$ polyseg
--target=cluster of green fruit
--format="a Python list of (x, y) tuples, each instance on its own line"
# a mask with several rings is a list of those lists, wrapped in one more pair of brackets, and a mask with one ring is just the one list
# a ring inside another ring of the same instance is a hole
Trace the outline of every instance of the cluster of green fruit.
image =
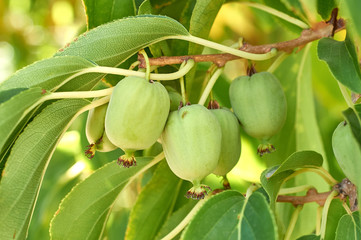
[(192, 182), (194, 186), (188, 191), (186, 196), (195, 199), (203, 199), (210, 187), (200, 184), (203, 178), (212, 173), (223, 177), (235, 166), (239, 159), (241, 151), (240, 132), (240, 121), (245, 131), (250, 135), (263, 141), (258, 150), (260, 154), (272, 151), (273, 146), (266, 141), (281, 129), (286, 117), (286, 101), (281, 85), (271, 73), (263, 72), (236, 78), (232, 83), (230, 89), (230, 99), (234, 113), (227, 109), (220, 108), (216, 101), (211, 101), (208, 108), (198, 104), (182, 104), (180, 94), (172, 91), (168, 92), (162, 84), (137, 77), (126, 77), (115, 86), (108, 104), (93, 109), (89, 112), (86, 132), (88, 140), (91, 144), (85, 153), (91, 158), (96, 151), (110, 151), (119, 147), (126, 153), (118, 159), (118, 164), (128, 167), (136, 165), (135, 151), (151, 147), (157, 140), (161, 142), (166, 160), (170, 168), (178, 177)]

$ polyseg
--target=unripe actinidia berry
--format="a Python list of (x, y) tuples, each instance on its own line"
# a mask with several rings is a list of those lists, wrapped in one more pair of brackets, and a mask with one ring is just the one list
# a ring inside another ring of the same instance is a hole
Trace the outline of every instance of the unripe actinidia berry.
[(217, 166), (213, 171), (213, 173), (219, 176), (225, 176), (237, 163), (240, 157), (241, 149), (240, 132), (240, 128), (238, 120), (234, 114), (230, 110), (226, 109), (211, 109), (211, 113), (212, 113), (216, 116), (219, 123), (221, 127), (222, 134), (221, 145), (221, 151), (219, 159)]
[(93, 158), (96, 151), (104, 152), (108, 152), (116, 149), (117, 147), (109, 141), (105, 131), (105, 117), (108, 105), (109, 104), (104, 104), (100, 106), (89, 110), (88, 115), (86, 126), (86, 136), (89, 143), (88, 148), (85, 153), (88, 158)]
[(232, 107), (236, 115), (240, 121), (243, 128), (247, 134), (262, 141), (262, 143), (258, 148), (258, 152), (261, 156), (274, 150), (274, 146), (267, 142), (275, 134), (280, 131), (286, 119), (287, 109), (286, 99), (281, 85), (276, 77), (272, 74), (268, 72), (259, 72), (261, 73), (256, 73), (251, 76), (241, 76), (235, 79), (231, 84), (229, 93)]
[(143, 78), (137, 77), (126, 77), (115, 86), (110, 100), (105, 119), (105, 130), (110, 141), (123, 150), (126, 153), (118, 159), (118, 163), (128, 167), (136, 164), (134, 156), (134, 151), (148, 148), (154, 144), (161, 135), (169, 113), (170, 103), (169, 97), (167, 92), (163, 85), (157, 82), (149, 81)]
[(187, 197), (191, 197), (195, 199), (202, 199), (207, 192), (208, 187), (200, 184), (201, 180), (212, 172), (217, 166), (221, 148), (221, 139), (222, 135), (220, 126), (217, 119), (208, 109), (200, 105), (196, 104), (185, 106), (176, 111), (171, 112), (164, 130), (161, 136), (161, 139), (166, 159), (171, 170), (179, 177), (192, 182), (194, 186), (187, 193)]

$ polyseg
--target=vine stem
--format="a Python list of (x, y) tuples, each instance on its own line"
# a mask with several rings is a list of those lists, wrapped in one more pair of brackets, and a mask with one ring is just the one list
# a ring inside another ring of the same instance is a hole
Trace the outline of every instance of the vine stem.
[(206, 88), (204, 90), (198, 103), (198, 104), (203, 105), (204, 105), (208, 97), (208, 96), (212, 89), (217, 79), (218, 79), (221, 74), (223, 70), (223, 68), (218, 68), (214, 73), (207, 84)]
[(285, 182), (295, 177), (300, 174), (307, 172), (313, 172), (317, 174), (323, 178), (328, 184), (332, 186), (338, 183), (324, 168), (320, 167), (318, 168), (305, 168), (298, 170), (287, 177), (284, 181)]
[(352, 216), (352, 212), (346, 202), (344, 201), (342, 204), (342, 205), (348, 214)]
[(322, 206), (318, 206), (316, 216), (316, 235), (320, 235), (321, 226), (322, 216), (322, 211), (323, 207)]
[(54, 99), (73, 98), (90, 98), (107, 96), (111, 95), (113, 91), (114, 87), (110, 88), (107, 88), (102, 90), (88, 91), (82, 91), (62, 92), (55, 92), (50, 94), (46, 96), (41, 100), (45, 101)]
[(170, 232), (165, 236), (161, 239), (164, 240), (169, 240), (173, 239), (176, 235), (182, 231), (192, 219), (198, 211), (203, 205), (210, 196), (206, 196), (205, 199), (199, 201), (181, 222)]
[(310, 189), (314, 187), (311, 185), (304, 185), (300, 186), (287, 188), (283, 188), (279, 190), (278, 194), (280, 195), (291, 194), (300, 192), (309, 190)]
[(190, 35), (186, 36), (176, 36), (177, 39), (188, 41), (214, 49), (236, 56), (247, 59), (260, 61), (269, 59), (273, 57), (277, 54), (277, 49), (275, 48), (271, 48), (265, 53), (252, 53), (237, 49), (232, 48), (221, 44), (197, 37)]
[[(79, 76), (89, 73), (99, 73), (119, 75), (128, 76), (136, 76), (145, 78), (146, 77), (146, 73), (144, 72), (125, 69), (110, 67), (98, 66), (93, 67), (87, 68), (76, 73), (70, 76), (66, 79), (60, 84), (56, 87), (53, 89), (55, 90), (59, 88), (71, 80)], [(188, 73), (195, 63), (193, 59), (188, 59), (185, 64), (183, 68), (175, 72), (162, 74), (150, 73), (150, 78), (153, 80), (173, 80), (178, 79)]]
[(150, 79), (150, 65), (148, 56), (144, 49), (142, 49), (142, 50), (138, 52), (141, 54), (142, 54), (145, 60), (146, 64), (146, 75), (145, 77), (148, 82)]
[(306, 29), (310, 27), (307, 24), (300, 20), (290, 16), (273, 8), (260, 4), (256, 3), (246, 2), (242, 2), (242, 4), (255, 8), (256, 8), (263, 11), (278, 17), (286, 21), (299, 27), (303, 29)]
[(326, 228), (327, 218), (328, 212), (331, 202), (336, 195), (338, 195), (338, 192), (336, 191), (332, 191), (327, 198), (324, 205), (322, 213), (321, 227), (320, 232), (320, 239), (323, 240), (325, 238)]
[(294, 228), (298, 218), (299, 214), (303, 207), (303, 205), (298, 205), (293, 213), (287, 229), (285, 235), (284, 240), (288, 240), (290, 239)]
[(273, 73), (278, 67), (288, 56), (289, 55), (285, 52), (284, 52), (280, 54), (277, 58), (267, 70), (267, 72)]
[(321, 167), (316, 168), (326, 177), (331, 184), (329, 185), (334, 185), (338, 183), (338, 181), (332, 177), (328, 171), (325, 168)]
[[(181, 94), (182, 98), (183, 105), (185, 105), (187, 100), (186, 98), (185, 85), (184, 81), (184, 77), (183, 75), (180, 79)], [(185, 61), (181, 64), (180, 69), (183, 68), (186, 63), (186, 61)]]

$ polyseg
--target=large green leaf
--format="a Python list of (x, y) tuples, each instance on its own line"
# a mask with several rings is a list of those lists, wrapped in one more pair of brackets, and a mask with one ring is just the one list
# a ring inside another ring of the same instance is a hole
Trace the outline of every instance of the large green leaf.
[(296, 239), (298, 240), (320, 240), (320, 236), (318, 236), (313, 234), (311, 235), (306, 235), (299, 238)]
[(330, 16), (332, 9), (336, 7), (336, 3), (335, 0), (317, 0), (317, 10), (319, 14), (320, 14), (322, 18), (326, 20), (330, 18)]
[(262, 194), (257, 192), (252, 194), (249, 199), (245, 199), (239, 192), (233, 191), (225, 191), (209, 199), (201, 208), (197, 213), (184, 232), (181, 239), (278, 239), (274, 216), (266, 200)]
[(136, 8), (134, 0), (83, 0), (86, 12), (88, 29), (91, 29), (102, 24), (113, 21), (113, 20), (135, 15)]
[[(269, 197), (270, 201), (270, 206), (272, 210), (274, 210), (278, 193), (282, 184), (284, 183), (285, 178), (286, 178), (294, 172), (294, 171), (290, 170), (284, 171), (278, 174), (274, 175), (272, 175), (276, 168), (271, 168), (264, 171), (263, 171), (260, 178), (262, 186), (267, 193)], [(267, 176), (272, 176), (268, 179)]]
[(39, 61), (32, 64), (14, 73), (11, 77), (0, 84), (0, 91), (19, 88), (25, 88), (40, 87), (47, 90), (52, 90), (58, 86), (63, 83), (64, 80), (70, 76), (87, 68), (94, 67), (95, 64), (81, 57), (77, 56), (63, 56), (59, 57), (55, 57)]
[(18, 124), (36, 104), (40, 99), (48, 94), (43, 93), (41, 88), (37, 87), (38, 88), (25, 89), (13, 97), (9, 100), (0, 104), (0, 116), (2, 116), (0, 119), (0, 153), (8, 139)]
[(89, 177), (79, 184), (65, 197), (51, 223), (50, 234), (53, 239), (99, 239), (102, 235), (105, 224), (110, 211), (113, 204), (119, 194), (133, 176), (142, 171), (148, 164), (152, 158), (143, 158), (139, 157), (137, 160), (137, 166), (128, 169), (121, 167), (114, 161), (105, 165), (97, 170)]
[(261, 176), (261, 181), (262, 185), (268, 194), (270, 198), (270, 203), (272, 210), (274, 207), (278, 192), (286, 177), (287, 177), (291, 174), (298, 169), (303, 168), (316, 168), (322, 166), (322, 156), (316, 152), (312, 151), (300, 151), (296, 152), (290, 156), (278, 167), (272, 167), (264, 171)]
[(361, 104), (355, 104), (354, 106), (357, 113), (359, 117), (360, 120), (361, 118)]
[(328, 240), (335, 239), (336, 229), (339, 221), (341, 217), (347, 213), (343, 206), (342, 207), (342, 203), (340, 199), (334, 199), (332, 201), (327, 214), (327, 221), (326, 226), (325, 239)]
[[(220, 9), (224, 2), (224, 0), (198, 0), (195, 5), (193, 9), (190, 21), (189, 33), (195, 36), (203, 38), (208, 38), (208, 36), (214, 21)], [(200, 96), (204, 78), (195, 78), (195, 73), (196, 67), (191, 72), (187, 74), (186, 81), (187, 92), (191, 102), (195, 102)], [(204, 47), (200, 45), (192, 43), (189, 43), (188, 50), (188, 55), (201, 54)]]
[(152, 178), (142, 191), (139, 196), (136, 203), (131, 212), (126, 237), (128, 239), (153, 239), (172, 209), (172, 204), (177, 196), (179, 188), (182, 182), (169, 168), (166, 162), (160, 163)]
[(13, 147), (5, 168), (3, 174), (0, 184), (0, 218), (0, 239), (25, 239), (31, 216), (41, 183), (43, 177), (49, 160), (60, 138), (72, 121), (77, 115), (89, 102), (85, 100), (76, 100), (75, 99), (58, 101), (50, 105), (45, 109), (26, 127), (24, 131), (19, 137)]
[(343, 114), (346, 120), (350, 126), (354, 137), (361, 147), (361, 124), (359, 119), (353, 109), (349, 108), (347, 110), (343, 111)]
[(361, 228), (360, 213), (361, 212), (357, 211), (350, 215), (346, 214), (342, 216), (338, 224), (336, 231), (336, 235), (335, 240), (345, 240), (343, 239), (352, 240), (357, 240), (361, 239)]
[(56, 55), (67, 55), (80, 56), (93, 61), (102, 66), (117, 66), (141, 49), (154, 43), (181, 35), (188, 36), (189, 34), (185, 28), (178, 22), (168, 17), (151, 15), (141, 15), (139, 16), (126, 18), (118, 20), (102, 25), (87, 32), (77, 38), (66, 47), (60, 50)]
[[(220, 9), (224, 2), (224, 0), (198, 0), (194, 6), (190, 22), (189, 32), (194, 36), (204, 38), (208, 38), (208, 36), (214, 21)], [(198, 54), (202, 53), (203, 46), (194, 43), (190, 43), (189, 46), (188, 54)]]
[(268, 203), (262, 193), (255, 192), (247, 199), (244, 207), (244, 213), (240, 215), (240, 219), (241, 223), (240, 228), (241, 233), (237, 239), (252, 239), (256, 240), (261, 239), (267, 239), (271, 240), (274, 239), (278, 239), (278, 232), (276, 222), (273, 214)]
[(156, 237), (157, 240), (159, 240), (166, 236), (168, 234), (182, 222), (183, 220), (193, 208), (197, 202), (192, 200), (193, 201), (190, 201), (186, 204), (184, 205), (176, 211), (167, 219), (158, 233)]
[(245, 199), (241, 193), (234, 191), (225, 191), (214, 196), (207, 200), (200, 209), (184, 231), (181, 239), (230, 239), (232, 235), (236, 232), (237, 234), (237, 228), (239, 221), (238, 217), (243, 206)]
[[(272, 175), (275, 175), (285, 171), (292, 170), (296, 170), (299, 168), (305, 168), (312, 167), (314, 168), (322, 166), (323, 161), (322, 156), (322, 155), (314, 151), (300, 151), (294, 153), (285, 160), (277, 169)], [(268, 175), (267, 178), (268, 178), (272, 177)]]
[(350, 39), (347, 37), (344, 41), (340, 42), (330, 38), (324, 38), (319, 41), (318, 46), (318, 55), (320, 59), (326, 61), (332, 73), (337, 80), (351, 90), (357, 93), (361, 93), (361, 75), (360, 68), (354, 46)]
[[(316, 116), (315, 101), (313, 93), (312, 76), (311, 53), (310, 49), (312, 45), (308, 45), (304, 49), (298, 70), (297, 81), (296, 122), (295, 121), (296, 144), (296, 151), (307, 150), (312, 150), (320, 153), (325, 160), (323, 163), (323, 167), (328, 168), (325, 150), (318, 123), (319, 121)], [(297, 237), (306, 234), (310, 234), (314, 231), (315, 225), (308, 219), (315, 219), (318, 205), (307, 204), (301, 211), (293, 232), (293, 237)], [(329, 190), (329, 185), (314, 173), (306, 173), (300, 175), (295, 178), (295, 186), (306, 185), (312, 185), (319, 191), (325, 191)], [(314, 164), (316, 165), (313, 167), (320, 167), (321, 165)], [(322, 160), (318, 163), (322, 164)]]

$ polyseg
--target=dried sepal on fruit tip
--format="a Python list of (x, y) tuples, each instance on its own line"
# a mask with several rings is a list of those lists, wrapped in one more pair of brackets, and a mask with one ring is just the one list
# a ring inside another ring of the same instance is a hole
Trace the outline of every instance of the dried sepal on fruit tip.
[(187, 191), (186, 197), (195, 200), (199, 200), (204, 199), (207, 194), (208, 196), (208, 192), (212, 191), (212, 189), (208, 186), (203, 184), (201, 184), (197, 186), (193, 186), (191, 189)]
[(96, 144), (93, 143), (93, 144), (88, 145), (86, 150), (85, 151), (85, 155), (88, 159), (92, 159), (95, 155), (96, 149)]
[(265, 154), (271, 153), (275, 151), (275, 147), (270, 143), (263, 143), (259, 145), (257, 149), (257, 153), (262, 157)]
[(128, 152), (126, 151), (124, 155), (120, 156), (117, 161), (117, 164), (122, 166), (128, 168), (132, 166), (136, 166), (136, 160), (134, 154), (134, 152)]

